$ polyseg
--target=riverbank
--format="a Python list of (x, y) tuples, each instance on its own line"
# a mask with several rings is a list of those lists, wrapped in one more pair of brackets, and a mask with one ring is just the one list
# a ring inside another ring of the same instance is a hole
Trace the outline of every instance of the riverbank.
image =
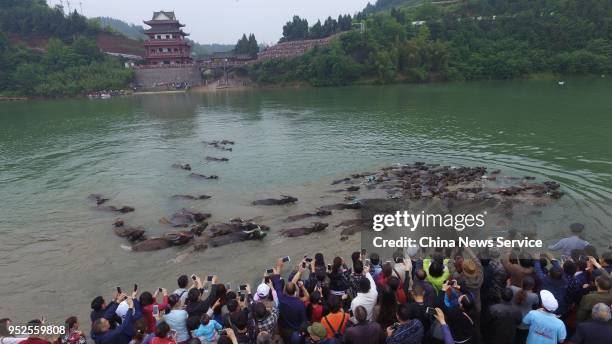
[(193, 87), (190, 91), (201, 93), (207, 93), (223, 91), (267, 90), (296, 89), (306, 89), (336, 87), (369, 86), (413, 85), (427, 85), (434, 84), (463, 83), (468, 84), (472, 83), (476, 84), (484, 82), (526, 81), (550, 81), (551, 85), (555, 85), (566, 80), (587, 79), (605, 79), (607, 75), (586, 75), (576, 76), (544, 72), (526, 75), (522, 77), (509, 80), (440, 80), (415, 81), (406, 76), (402, 76), (394, 80), (383, 82), (375, 78), (362, 78), (347, 84), (330, 86), (318, 86), (302, 81), (271, 83), (258, 83), (249, 81), (245, 83), (235, 83), (224, 86), (218, 86), (215, 84), (205, 85)]
[(1, 96), (0, 94), (0, 102), (5, 101), (22, 101), (30, 99), (26, 97), (12, 96)]

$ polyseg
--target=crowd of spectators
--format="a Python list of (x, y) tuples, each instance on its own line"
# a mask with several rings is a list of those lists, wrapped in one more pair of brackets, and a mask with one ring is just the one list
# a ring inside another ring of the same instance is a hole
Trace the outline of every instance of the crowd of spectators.
[[(382, 344), (442, 343), (446, 344), (499, 343), (539, 343), (612, 344), (611, 310), (612, 298), (610, 273), (612, 269), (612, 253), (597, 254), (593, 246), (579, 237), (580, 226), (573, 225), (574, 235), (548, 248), (563, 254), (557, 259), (549, 251), (536, 255), (513, 250), (486, 249), (478, 254), (467, 248), (452, 251), (435, 250), (410, 257), (398, 251), (386, 261), (376, 253), (354, 252), (348, 261), (337, 256), (326, 263), (324, 255), (306, 256), (293, 265), (289, 257), (279, 258), (273, 268), (268, 269), (254, 290), (249, 284), (223, 284), (217, 276), (182, 275), (177, 279), (178, 288), (172, 292), (163, 288), (140, 292), (137, 285), (128, 293), (117, 289), (109, 299), (99, 295), (91, 301), (90, 331), (84, 332), (77, 317), (67, 318), (64, 335), (54, 337), (35, 335), (20, 338), (11, 333), (11, 319), (0, 319), (0, 344), (82, 344), (89, 340), (99, 344), (195, 344), (199, 343), (214, 344)], [(30, 321), (31, 326), (44, 326), (41, 319)]]

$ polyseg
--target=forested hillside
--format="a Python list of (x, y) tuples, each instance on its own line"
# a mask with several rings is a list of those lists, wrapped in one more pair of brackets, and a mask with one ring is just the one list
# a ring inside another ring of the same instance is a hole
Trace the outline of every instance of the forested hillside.
[[(128, 86), (132, 76), (132, 71), (124, 68), (118, 59), (104, 55), (96, 45), (95, 36), (100, 30), (96, 25), (89, 23), (87, 19), (75, 12), (66, 15), (61, 7), (49, 8), (44, 0), (0, 0), (0, 94), (11, 95), (46, 96), (52, 97), (77, 95), (99, 90), (124, 88)], [(18, 43), (13, 43), (2, 33), (7, 33), (17, 37), (28, 38), (42, 37), (49, 40), (44, 50), (30, 49)]]
[(105, 17), (97, 17), (90, 20), (96, 22), (99, 27), (109, 29), (112, 31), (119, 33), (129, 38), (136, 40), (142, 40), (146, 39), (143, 26), (139, 25), (130, 24), (123, 21), (115, 18)]
[[(251, 71), (252, 79), (264, 83), (305, 81), (315, 85), (336, 85), (362, 81), (385, 83), (401, 81), (418, 82), (440, 80), (506, 79), (523, 77), (539, 73), (578, 74), (604, 74), (612, 72), (612, 43), (610, 29), (612, 22), (612, 3), (607, 0), (470, 0), (453, 3), (436, 4), (425, 1), (420, 5), (406, 6), (356, 15), (352, 20), (365, 23), (365, 32), (352, 30), (344, 34), (329, 47), (315, 50), (296, 59), (271, 61), (255, 65)], [(384, 4), (392, 1), (379, 1)]]

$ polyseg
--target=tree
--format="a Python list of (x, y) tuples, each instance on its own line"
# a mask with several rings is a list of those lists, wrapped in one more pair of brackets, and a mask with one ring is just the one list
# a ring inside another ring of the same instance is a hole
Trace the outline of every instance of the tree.
[(260, 49), (259, 50), (259, 45), (256, 38), (254, 34), (251, 33), (249, 36), (248, 42), (249, 48), (249, 54), (252, 56), (256, 56)]
[(237, 44), (236, 45), (234, 51), (237, 54), (248, 54), (249, 52), (249, 41), (246, 35), (247, 34), (243, 34), (242, 38), (238, 40)]
[(334, 19), (330, 17), (328, 17), (325, 21), (322, 28), (323, 30), (323, 37), (327, 37), (334, 34), (338, 31), (339, 31), (338, 22)]
[(251, 33), (247, 38), (246, 34), (243, 34), (242, 38), (238, 41), (234, 49), (234, 53), (239, 54), (243, 54), (248, 55), (252, 57), (255, 57), (259, 51), (259, 46), (254, 34)]
[(309, 30), (308, 21), (305, 19), (301, 19), (298, 15), (294, 16), (292, 21), (286, 23), (283, 29), (283, 37), (280, 41), (285, 41), (300, 40), (308, 38)]
[(352, 25), (352, 18), (351, 16), (347, 14), (348, 15), (339, 15), (337, 22), (338, 22), (338, 31), (347, 31), (351, 29)]
[(322, 25), (320, 20), (319, 20), (309, 29), (309, 33), (308, 37), (312, 39), (315, 39), (324, 37), (324, 33)]

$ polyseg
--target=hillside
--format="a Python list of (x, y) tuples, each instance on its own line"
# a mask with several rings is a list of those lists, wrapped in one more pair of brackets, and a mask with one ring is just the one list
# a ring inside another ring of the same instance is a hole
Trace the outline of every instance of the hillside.
[[(327, 48), (314, 50), (296, 59), (270, 61), (253, 66), (250, 73), (253, 80), (264, 83), (305, 82), (320, 86), (339, 85), (357, 82), (369, 82), (382, 83), (525, 78), (536, 74), (608, 74), (612, 72), (612, 2), (604, 0), (492, 1), (488, 0), (471, 0), (456, 2), (424, 2), (418, 6), (408, 6), (358, 14), (353, 20), (362, 22), (365, 30), (353, 30), (343, 34)], [(387, 6), (399, 2), (379, 1), (376, 6)]]
[(144, 33), (144, 27), (140, 25), (129, 24), (126, 22), (115, 18), (105, 17), (96, 17), (89, 20), (96, 22), (101, 28), (110, 29), (110, 31), (116, 32), (121, 34), (133, 40), (142, 40), (146, 39), (146, 35)]
[(111, 34), (88, 22), (86, 18), (75, 12), (67, 13), (60, 7), (50, 8), (44, 0), (3, 0), (0, 4), (0, 94), (9, 95), (44, 96), (48, 97), (71, 96), (107, 89), (119, 89), (128, 87), (133, 74), (131, 70), (125, 68), (119, 59), (106, 55), (101, 51), (100, 46), (109, 51), (135, 54), (137, 50), (133, 49), (132, 41), (126, 41), (125, 37)]

